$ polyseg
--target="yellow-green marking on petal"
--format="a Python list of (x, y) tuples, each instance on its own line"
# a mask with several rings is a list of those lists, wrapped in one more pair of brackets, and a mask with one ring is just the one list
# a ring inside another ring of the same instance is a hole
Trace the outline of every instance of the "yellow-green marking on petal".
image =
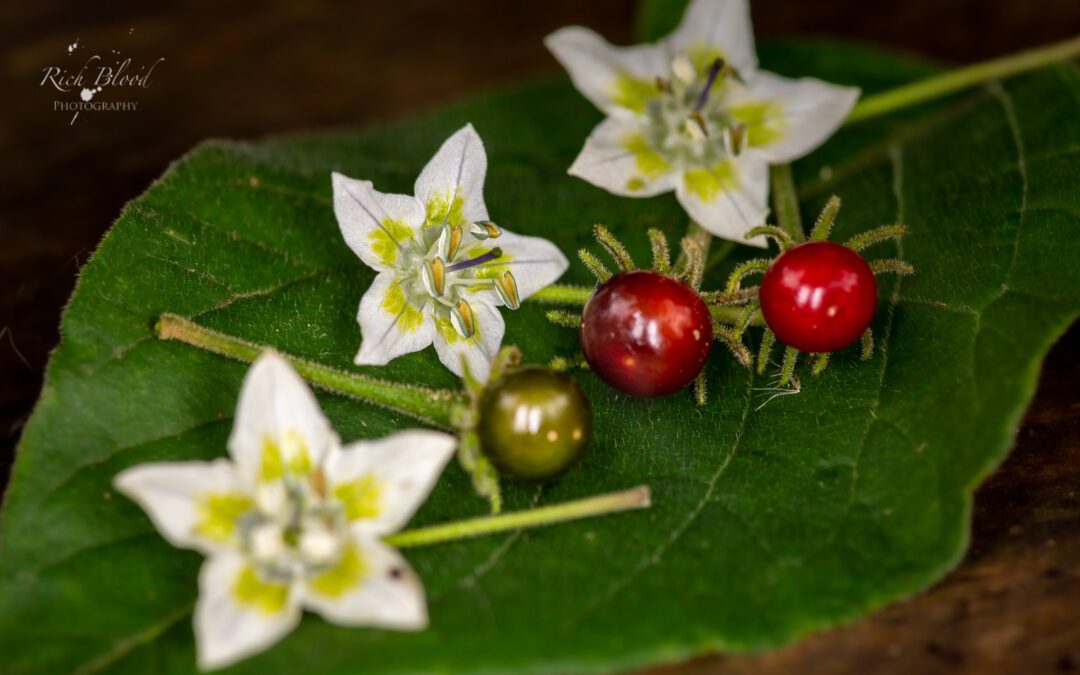
[(311, 590), (330, 597), (340, 597), (358, 586), (368, 574), (369, 566), (355, 546), (348, 546), (343, 552), (336, 566), (313, 579), (308, 583)]
[(264, 481), (273, 481), (281, 478), (284, 474), (284, 468), (281, 453), (281, 448), (275, 439), (268, 435), (263, 438), (263, 445), (261, 454), (260, 471), (260, 478)]
[(426, 205), (426, 213), (423, 227), (440, 226), (447, 222), (450, 226), (466, 224), (463, 212), (464, 200), (460, 193), (460, 187), (451, 204), (451, 191), (437, 192), (430, 197)]
[(334, 497), (343, 505), (346, 518), (351, 521), (374, 518), (382, 512), (382, 498), (383, 484), (374, 475), (366, 474), (355, 480), (336, 485), (333, 490)]
[(732, 105), (728, 110), (730, 115), (746, 126), (747, 134), (747, 142), (749, 146), (765, 146), (781, 140), (785, 136), (787, 125), (787, 119), (783, 107), (780, 103), (772, 101), (748, 101)]
[(613, 102), (622, 107), (639, 113), (644, 110), (647, 101), (658, 94), (656, 83), (636, 77), (626, 72), (621, 72), (614, 81), (611, 94)]
[(738, 185), (733, 163), (728, 159), (709, 168), (701, 168), (688, 170), (684, 175), (685, 183), (690, 192), (706, 202), (711, 202), (718, 196), (721, 191), (730, 190)]
[(249, 497), (241, 493), (206, 493), (197, 497), (196, 508), (198, 515), (198, 521), (195, 526), (195, 534), (205, 539), (219, 543), (230, 543), (234, 538), (236, 521), (243, 515), (253, 508), (253, 502)]
[(436, 318), (436, 329), (448, 345), (453, 345), (459, 341), (465, 341), (470, 340), (479, 342), (481, 333), (483, 326), (479, 321), (474, 322), (473, 327), (474, 332), (471, 338), (466, 338), (462, 337), (453, 324), (452, 320), (448, 316)]
[(707, 74), (714, 62), (718, 59), (724, 59), (723, 53), (718, 49), (712, 46), (701, 43), (696, 43), (687, 50), (686, 54), (696, 72), (700, 75)]
[(312, 465), (308, 446), (304, 438), (299, 432), (289, 429), (283, 435), (281, 445), (282, 456), (285, 460), (286, 467), (290, 474), (297, 475), (306, 475), (311, 471)]
[(639, 171), (646, 176), (656, 176), (664, 173), (670, 169), (670, 163), (659, 153), (648, 145), (641, 133), (634, 133), (626, 136), (622, 141), (623, 147), (633, 154)]
[(410, 333), (415, 331), (421, 326), (423, 319), (422, 311), (408, 303), (403, 290), (400, 284), (394, 284), (388, 291), (381, 305), (382, 309), (392, 316), (398, 316), (397, 328), (404, 333)]
[(309, 449), (305, 440), (296, 430), (287, 430), (279, 440), (269, 435), (264, 436), (260, 462), (260, 478), (267, 482), (280, 479), (286, 472), (292, 475), (307, 475), (311, 470), (312, 466)]
[(234, 597), (239, 604), (253, 608), (264, 614), (276, 614), (284, 608), (288, 599), (288, 585), (269, 583), (259, 578), (258, 574), (252, 566), (246, 566), (241, 570), (232, 589)]
[(392, 265), (397, 259), (399, 243), (406, 241), (412, 237), (412, 230), (406, 223), (397, 219), (387, 218), (380, 223), (381, 227), (373, 229), (369, 234), (372, 249), (379, 258), (381, 262), (387, 265)]
[(438, 332), (449, 345), (453, 345), (459, 340), (463, 339), (458, 333), (449, 317), (441, 317), (436, 320), (436, 328)]

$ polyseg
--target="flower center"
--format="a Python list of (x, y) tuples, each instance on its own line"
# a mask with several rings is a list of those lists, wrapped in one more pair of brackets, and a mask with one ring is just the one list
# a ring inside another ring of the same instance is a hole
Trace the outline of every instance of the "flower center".
[(742, 84), (739, 74), (721, 58), (714, 59), (706, 68), (695, 67), (688, 55), (680, 54), (672, 61), (670, 78), (657, 78), (658, 95), (646, 101), (645, 109), (646, 123), (643, 130), (643, 136), (647, 144), (667, 158), (685, 166), (712, 166), (742, 151), (746, 134), (745, 126), (730, 114), (724, 101), (728, 88)]
[(511, 272), (500, 268), (506, 261), (500, 247), (485, 248), (485, 241), (501, 236), (501, 230), (493, 222), (483, 221), (471, 224), (466, 232), (464, 225), (445, 223), (440, 226), (427, 226), (420, 241), (412, 240), (411, 246), (399, 260), (399, 279), (407, 302), (421, 310), (431, 303), (436, 319), (448, 320), (458, 334), (467, 339), (476, 333), (476, 321), (471, 301), (479, 291), (494, 290), (506, 306), (516, 310), (520, 303), (516, 282)]
[(314, 577), (334, 567), (344, 552), (347, 541), (347, 522), (343, 506), (335, 500), (330, 499), (319, 489), (321, 472), (317, 471), (309, 476), (292, 476), (276, 481), (260, 484), (255, 493), (256, 509), (243, 516), (238, 523), (242, 547), (265, 578), (282, 582)]

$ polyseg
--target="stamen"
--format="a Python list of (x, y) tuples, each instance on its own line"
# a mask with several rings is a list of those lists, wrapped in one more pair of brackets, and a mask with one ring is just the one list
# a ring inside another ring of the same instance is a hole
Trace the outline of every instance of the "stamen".
[(440, 250), (442, 250), (446, 260), (452, 261), (459, 250), (463, 235), (463, 231), (460, 225), (455, 225), (445, 229), (442, 235), (440, 235)]
[(462, 299), (455, 306), (451, 308), (450, 314), (451, 322), (456, 331), (465, 339), (471, 338), (475, 332), (475, 316), (471, 307), (466, 301)]
[[(448, 287), (456, 287), (481, 290), (484, 288), (490, 288), (493, 280), (491, 277), (475, 278), (460, 278), (448, 279)], [(448, 307), (453, 306), (453, 301), (449, 300), (439, 299)]]
[(744, 147), (746, 138), (746, 126), (742, 124), (734, 124), (725, 128), (723, 134), (723, 139), (725, 147), (731, 155), (738, 156)]
[(445, 289), (446, 269), (443, 260), (438, 256), (426, 261), (421, 269), (421, 278), (427, 292), (434, 297), (439, 297), (443, 295)]
[(477, 221), (472, 226), (470, 232), (476, 239), (485, 240), (491, 238), (498, 238), (501, 234), (501, 230), (494, 222), (488, 221)]
[(655, 79), (656, 89), (661, 93), (669, 93), (671, 90), (671, 84), (667, 79), (657, 76)]
[(321, 528), (308, 526), (300, 536), (299, 545), (301, 556), (307, 561), (315, 565), (323, 565), (336, 559), (339, 554), (339, 542), (332, 532)]
[(698, 141), (705, 141), (708, 137), (708, 132), (705, 120), (698, 111), (694, 110), (689, 115), (685, 121), (684, 126), (689, 135)]
[(494, 278), (494, 286), (505, 306), (512, 310), (517, 310), (520, 306), (520, 299), (516, 280), (510, 271), (506, 271), (501, 276)]
[(701, 110), (707, 101), (711, 89), (717, 77), (723, 68), (726, 72), (724, 59), (718, 58), (714, 60), (710, 70), (706, 82), (695, 103), (694, 110)]
[(673, 59), (671, 67), (674, 75), (684, 82), (690, 84), (695, 78), (696, 73), (693, 64), (685, 54), (680, 54)]
[(475, 258), (453, 264), (445, 270), (451, 272), (458, 271), (480, 265), (502, 257), (503, 253), (500, 247), (495, 247), (486, 253)]
[(266, 522), (253, 528), (249, 536), (250, 555), (260, 562), (272, 562), (282, 556), (285, 550), (281, 529), (276, 523)]

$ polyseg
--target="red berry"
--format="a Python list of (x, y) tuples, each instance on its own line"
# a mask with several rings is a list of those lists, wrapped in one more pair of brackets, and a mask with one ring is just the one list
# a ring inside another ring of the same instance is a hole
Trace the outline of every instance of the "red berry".
[(657, 273), (648, 271), (632, 271), (616, 275), (597, 289), (586, 304), (582, 316), (580, 335), (584, 355), (591, 369), (609, 385), (622, 392), (641, 397), (659, 397), (678, 391), (694, 380), (704, 367), (710, 351), (713, 335), (709, 309), (695, 291), (685, 284)]
[(781, 254), (766, 271), (760, 289), (760, 304), (765, 321), (781, 342), (802, 351), (819, 353), (835, 351), (854, 343), (872, 322), (877, 304), (877, 285), (873, 272), (865, 260), (852, 249), (830, 242), (810, 242), (796, 246)]

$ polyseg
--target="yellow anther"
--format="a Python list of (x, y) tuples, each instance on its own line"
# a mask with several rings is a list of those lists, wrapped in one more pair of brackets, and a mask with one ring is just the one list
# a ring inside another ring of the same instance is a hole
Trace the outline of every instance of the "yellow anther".
[(422, 271), (422, 281), (428, 293), (435, 297), (441, 297), (445, 289), (446, 269), (443, 261), (440, 257), (435, 257), (425, 262)]
[(494, 285), (497, 292), (505, 305), (512, 310), (517, 310), (520, 306), (520, 299), (516, 280), (510, 271), (507, 271), (494, 279)]
[(472, 337), (475, 333), (475, 315), (470, 305), (464, 300), (459, 300), (455, 306), (451, 308), (450, 316), (452, 325), (463, 338), (468, 339)]
[(470, 231), (475, 238), (482, 240), (499, 237), (501, 234), (501, 230), (494, 222), (488, 221), (476, 221), (472, 226)]
[(454, 225), (448, 229), (448, 239), (446, 247), (446, 259), (452, 262), (461, 245), (463, 233), (462, 229), (460, 225)]

